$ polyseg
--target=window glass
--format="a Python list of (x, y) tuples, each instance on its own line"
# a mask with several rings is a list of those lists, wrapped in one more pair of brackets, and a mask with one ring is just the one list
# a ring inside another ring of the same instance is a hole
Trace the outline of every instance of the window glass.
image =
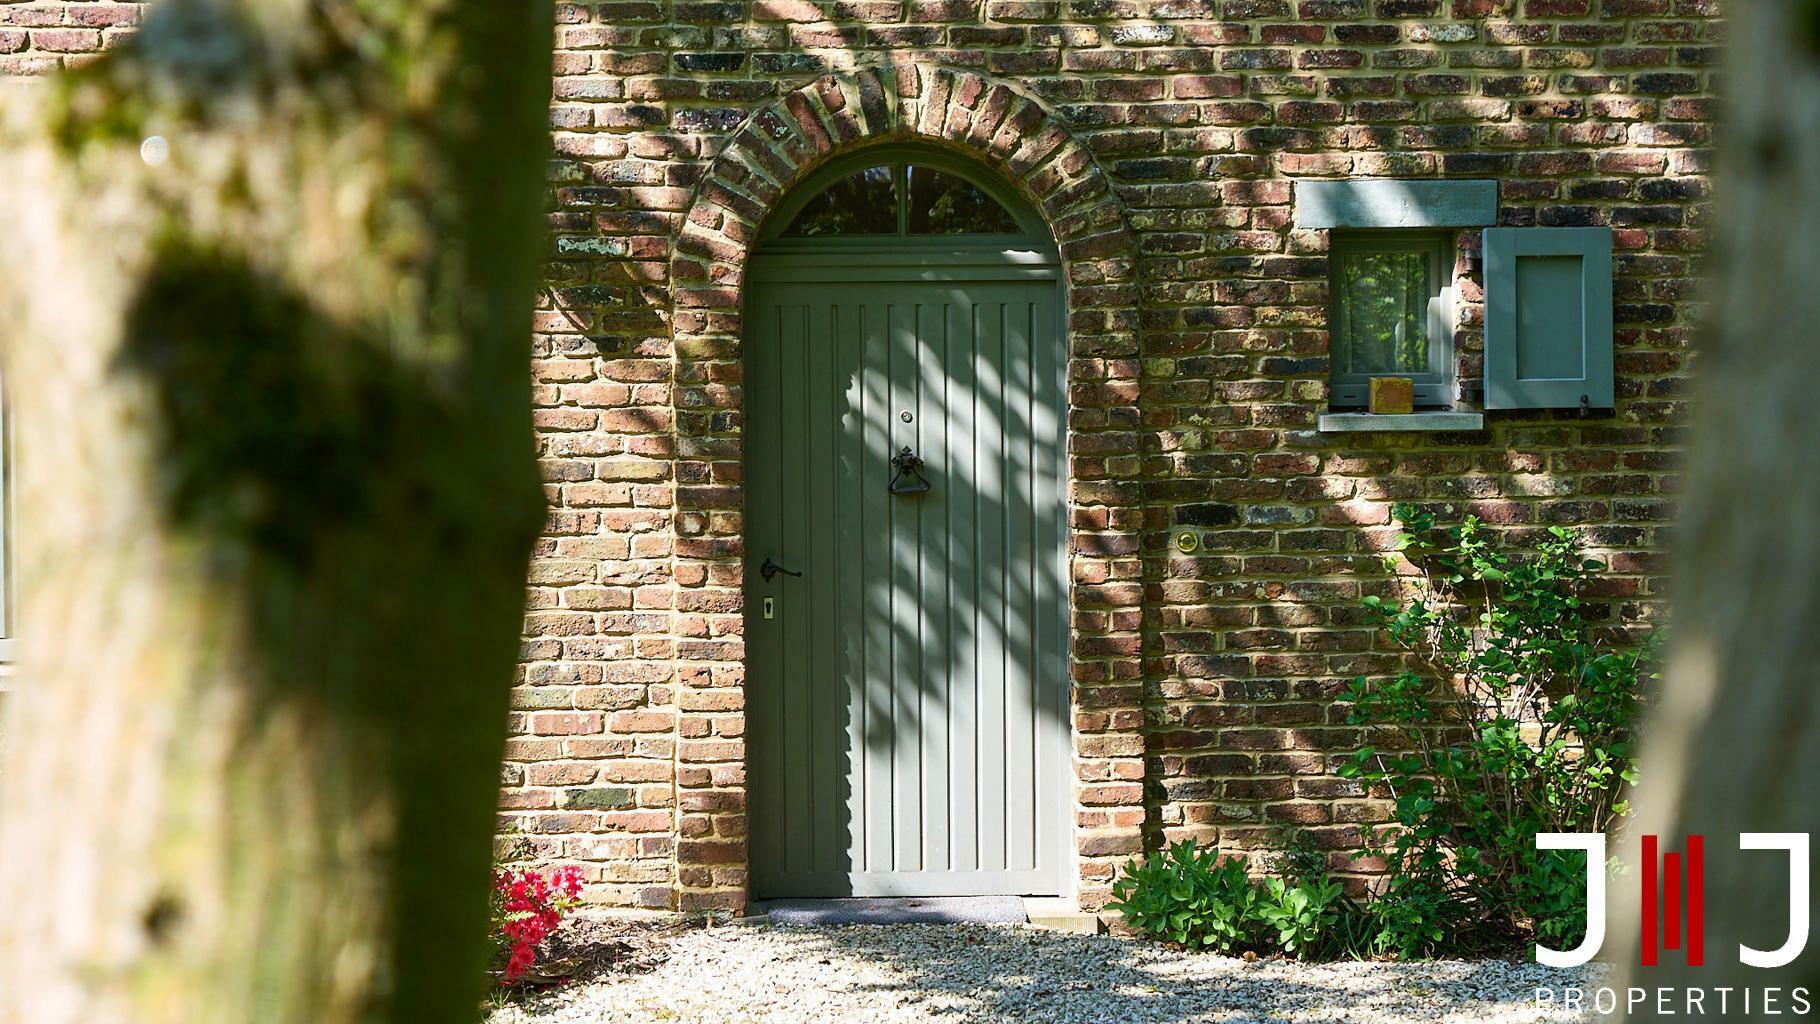
[(1330, 405), (1336, 409), (1367, 406), (1371, 379), (1380, 376), (1408, 377), (1413, 382), (1417, 407), (1450, 407), (1455, 401), (1450, 293), (1455, 243), (1451, 232), (1390, 229), (1361, 231), (1338, 230), (1329, 235), (1330, 305), (1328, 322), (1331, 344)]
[(1339, 290), (1334, 346), (1335, 368), (1343, 372), (1365, 374), (1420, 373), (1429, 370), (1428, 303), (1431, 292), (1428, 253), (1420, 251), (1356, 251), (1340, 253), (1336, 284)]
[(898, 198), (894, 167), (880, 166), (867, 169), (835, 183), (809, 201), (799, 212), (784, 233), (784, 237), (808, 237), (832, 235), (868, 235), (895, 234), (898, 230)]
[(1019, 225), (1009, 212), (977, 186), (961, 177), (927, 167), (911, 166), (908, 170), (908, 234), (1019, 233)]

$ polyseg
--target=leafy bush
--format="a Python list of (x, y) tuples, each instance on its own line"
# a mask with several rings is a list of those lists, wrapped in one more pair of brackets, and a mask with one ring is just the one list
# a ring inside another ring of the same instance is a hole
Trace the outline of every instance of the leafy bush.
[(1399, 504), (1397, 548), (1423, 573), (1419, 595), (1405, 605), (1366, 598), (1374, 622), (1420, 666), (1387, 679), (1357, 678), (1343, 699), (1350, 702), (1348, 723), (1374, 728), (1393, 748), (1361, 747), (1339, 773), (1383, 785), (1394, 800), (1394, 828), (1374, 834), (1371, 850), (1390, 864), (1385, 889), (1370, 907), (1376, 925), (1375, 951), (1417, 957), (1465, 939), (1472, 933), (1514, 935), (1527, 930), (1558, 947), (1576, 944), (1584, 930), (1584, 865), (1565, 853), (1538, 854), (1533, 844), (1536, 833), (1607, 831), (1628, 813), (1625, 789), (1636, 781), (1636, 754), (1632, 729), (1653, 648), (1601, 647), (1580, 594), (1604, 565), (1582, 557), (1574, 534), (1552, 527), (1531, 555), (1498, 551), (1480, 523), (1471, 516), (1451, 530), (1438, 530), (1431, 513)]
[(1123, 913), (1125, 922), (1141, 934), (1192, 948), (1224, 951), (1280, 949), (1293, 957), (1324, 956), (1335, 927), (1347, 913), (1356, 913), (1338, 883), (1324, 877), (1253, 880), (1240, 860), (1220, 857), (1214, 849), (1198, 849), (1186, 838), (1139, 861), (1128, 862), (1114, 888), (1110, 907)]
[(1152, 852), (1141, 862), (1128, 863), (1120, 880), (1114, 884), (1111, 906), (1122, 913), (1126, 922), (1142, 934), (1197, 948), (1211, 948), (1226, 952), (1249, 944), (1261, 923), (1258, 913), (1258, 894), (1240, 861), (1220, 858), (1214, 849), (1198, 850), (1191, 840), (1182, 840), (1160, 852)]
[(1406, 960), (1443, 952), (1471, 952), (1466, 948), (1449, 948), (1450, 936), (1455, 947), (1464, 945), (1470, 933), (1463, 927), (1468, 915), (1466, 905), (1451, 892), (1443, 868), (1430, 864), (1407, 866), (1396, 863), (1381, 893), (1367, 904), (1364, 949), (1373, 956), (1395, 955)]
[(1584, 855), (1534, 850), (1537, 832), (1609, 831), (1627, 814), (1626, 791), (1637, 780), (1633, 726), (1653, 661), (1654, 641), (1632, 648), (1601, 645), (1581, 594), (1605, 566), (1582, 556), (1574, 534), (1552, 527), (1531, 554), (1510, 554), (1497, 549), (1481, 524), (1470, 516), (1453, 529), (1439, 530), (1430, 513), (1399, 504), (1397, 550), (1422, 572), (1418, 595), (1405, 605), (1367, 597), (1371, 621), (1412, 655), (1412, 668), (1387, 679), (1358, 678), (1344, 695), (1350, 724), (1366, 727), (1371, 741), (1338, 770), (1345, 777), (1367, 780), (1394, 800), (1391, 826), (1371, 833), (1367, 853), (1384, 858), (1389, 868), (1376, 898), (1359, 903), (1327, 876), (1320, 851), (1294, 843), (1273, 867), (1277, 876), (1253, 882), (1239, 863), (1185, 841), (1126, 865), (1109, 905), (1140, 933), (1199, 949), (1276, 950), (1302, 958), (1471, 953), (1530, 934), (1559, 948), (1578, 944), (1584, 931)]
[(1327, 938), (1332, 935), (1345, 907), (1342, 901), (1344, 890), (1338, 882), (1324, 879), (1315, 883), (1292, 883), (1279, 878), (1270, 878), (1264, 882), (1265, 899), (1260, 909), (1261, 920), (1275, 930), (1275, 942), (1290, 956), (1308, 956), (1318, 954)]

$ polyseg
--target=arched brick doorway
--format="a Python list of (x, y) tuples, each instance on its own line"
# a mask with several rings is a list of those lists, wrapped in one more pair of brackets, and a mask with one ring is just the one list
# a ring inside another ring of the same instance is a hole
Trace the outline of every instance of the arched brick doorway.
[[(1088, 150), (1038, 102), (1009, 86), (966, 72), (908, 64), (817, 80), (768, 104), (740, 127), (699, 186), (671, 260), (679, 534), (673, 563), (676, 611), (743, 609), (749, 559), (763, 559), (745, 536), (742, 309), (750, 257), (768, 219), (795, 187), (828, 163), (867, 146), (891, 141), (960, 150), (989, 169), (1043, 219), (1061, 261), (1067, 341), (1067, 559), (1069, 804), (1066, 816), (1075, 857), (1073, 887), (1087, 905), (1100, 902), (1118, 859), (1138, 850), (1143, 820), (1138, 532), (1141, 528), (1141, 493), (1107, 468), (1138, 456), (1135, 381), (1136, 357), (1136, 251), (1120, 205)], [(744, 904), (748, 894), (746, 719), (746, 646), (741, 636), (684, 636), (678, 640), (677, 885), (683, 909), (730, 909)]]

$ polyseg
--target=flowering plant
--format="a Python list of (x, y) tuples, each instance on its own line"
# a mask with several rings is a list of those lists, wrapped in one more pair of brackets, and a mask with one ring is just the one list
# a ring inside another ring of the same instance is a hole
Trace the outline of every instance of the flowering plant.
[(533, 869), (496, 869), (493, 876), (492, 913), (494, 949), (493, 969), (501, 987), (518, 983), (534, 964), (545, 941), (556, 932), (569, 912), (581, 902), (582, 879), (579, 868), (571, 865), (544, 871)]

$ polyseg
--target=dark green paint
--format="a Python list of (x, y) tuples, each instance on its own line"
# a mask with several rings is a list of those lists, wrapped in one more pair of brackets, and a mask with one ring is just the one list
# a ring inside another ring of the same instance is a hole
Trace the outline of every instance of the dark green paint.
[(1609, 409), (1614, 401), (1612, 302), (1612, 231), (1603, 227), (1576, 228), (1493, 228), (1483, 232), (1486, 295), (1485, 390), (1486, 409), (1578, 408)]

